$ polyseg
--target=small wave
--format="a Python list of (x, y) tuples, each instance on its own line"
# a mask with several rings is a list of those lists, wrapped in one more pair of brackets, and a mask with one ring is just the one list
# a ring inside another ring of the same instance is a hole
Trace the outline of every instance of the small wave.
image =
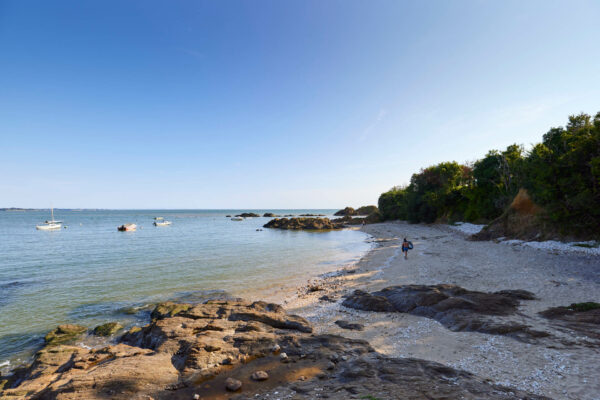
[(10, 361), (7, 360), (3, 362), (0, 362), (0, 368), (3, 367), (10, 366)]

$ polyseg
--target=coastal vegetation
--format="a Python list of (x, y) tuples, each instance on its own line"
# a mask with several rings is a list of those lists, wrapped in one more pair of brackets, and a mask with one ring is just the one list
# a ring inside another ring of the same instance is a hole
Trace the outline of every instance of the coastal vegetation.
[[(502, 150), (491, 150), (481, 159), (471, 164), (460, 164), (454, 161), (440, 163), (423, 169), (412, 175), (409, 185), (395, 187), (380, 195), (378, 205), (383, 220), (401, 219), (414, 223), (423, 223), (462, 221), (488, 223), (505, 215), (509, 210), (517, 208), (520, 213), (534, 216), (537, 226), (552, 230), (558, 234), (582, 237), (597, 237), (600, 224), (600, 112), (593, 117), (584, 113), (570, 116), (565, 127), (551, 128), (543, 137), (541, 143), (537, 143), (528, 151), (521, 145), (513, 144)], [(520, 192), (522, 201), (515, 205), (515, 199)]]

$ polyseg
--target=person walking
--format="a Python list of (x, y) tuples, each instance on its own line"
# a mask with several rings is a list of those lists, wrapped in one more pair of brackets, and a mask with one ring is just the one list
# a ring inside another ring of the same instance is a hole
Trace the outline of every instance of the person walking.
[(405, 237), (402, 244), (402, 251), (404, 254), (404, 258), (407, 259), (408, 251), (409, 250), (413, 248), (412, 242), (407, 241), (407, 240)]

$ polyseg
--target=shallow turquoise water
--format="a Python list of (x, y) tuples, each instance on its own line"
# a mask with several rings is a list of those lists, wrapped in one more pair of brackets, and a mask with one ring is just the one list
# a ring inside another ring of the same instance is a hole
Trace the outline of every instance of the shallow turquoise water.
[[(126, 308), (184, 296), (211, 296), (222, 291), (234, 296), (241, 296), (274, 290), (282, 285), (335, 269), (360, 257), (369, 247), (362, 232), (348, 230), (316, 233), (273, 230), (256, 231), (271, 218), (251, 218), (237, 223), (224, 216), (241, 210), (168, 210), (68, 211), (56, 210), (55, 218), (63, 221), (68, 228), (49, 232), (35, 230), (35, 225), (49, 218), (49, 212), (0, 212), (0, 368), (21, 361), (40, 344), (43, 334), (60, 323), (75, 322), (90, 326), (110, 320), (121, 320), (130, 324), (144, 314), (130, 315), (123, 312)], [(330, 215), (334, 210), (258, 210), (257, 213), (272, 212), (279, 214), (321, 213)], [(116, 226), (132, 221), (138, 225), (137, 232), (117, 232)], [(156, 215), (172, 221), (173, 225), (166, 227), (153, 227), (152, 222)]]

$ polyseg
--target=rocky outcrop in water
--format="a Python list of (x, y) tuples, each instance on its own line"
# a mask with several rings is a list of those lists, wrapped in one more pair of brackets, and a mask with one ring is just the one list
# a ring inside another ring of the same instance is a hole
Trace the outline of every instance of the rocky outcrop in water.
[(240, 213), (242, 214), (235, 215), (235, 217), (252, 218), (256, 217), (260, 217), (260, 215), (255, 213), (250, 213), (244, 212), (246, 213)]
[(506, 290), (490, 293), (470, 291), (455, 285), (445, 284), (428, 286), (424, 285), (409, 285), (388, 287), (380, 291), (369, 293), (358, 290), (344, 300), (343, 305), (347, 307), (366, 311), (395, 312), (407, 313), (437, 320), (450, 330), (457, 331), (475, 331), (485, 333), (507, 335), (523, 341), (531, 341), (537, 338), (548, 336), (546, 332), (534, 331), (528, 326), (507, 317), (515, 314), (521, 300), (534, 300), (535, 296), (531, 293), (523, 290)]
[(303, 218), (283, 218), (273, 219), (263, 226), (266, 228), (271, 228), (293, 230), (323, 230), (340, 229), (344, 227), (343, 223), (334, 222), (326, 218)]
[(269, 217), (271, 218), (280, 217), (279, 215), (272, 213), (265, 213), (264, 212), (263, 217)]
[(392, 359), (375, 352), (368, 342), (330, 335), (313, 335), (311, 325), (301, 317), (287, 314), (279, 305), (262, 302), (226, 301), (211, 301), (200, 305), (165, 303), (154, 309), (152, 322), (143, 327), (133, 328), (120, 338), (120, 343), (99, 349), (89, 349), (63, 344), (46, 347), (36, 354), (33, 364), (0, 384), (0, 398), (5, 399), (145, 399), (184, 399), (271, 398), (277, 391), (277, 397), (311, 399), (326, 396), (331, 399), (366, 398), (396, 398), (541, 399), (545, 398), (490, 383), (469, 373), (432, 362), (414, 359)]

